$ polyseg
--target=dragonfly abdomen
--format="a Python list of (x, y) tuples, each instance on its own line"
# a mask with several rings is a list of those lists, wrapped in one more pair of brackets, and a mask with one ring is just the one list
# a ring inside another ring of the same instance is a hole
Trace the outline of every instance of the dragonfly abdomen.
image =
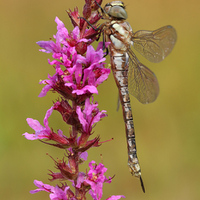
[(133, 121), (132, 113), (128, 88), (128, 55), (125, 51), (122, 55), (122, 53), (117, 53), (115, 49), (111, 48), (113, 47), (111, 45), (110, 50), (112, 53), (111, 60), (111, 64), (112, 70), (116, 83), (118, 87), (121, 105), (122, 105), (124, 122), (125, 122), (126, 134), (127, 139), (128, 159), (128, 163), (130, 171), (133, 174), (137, 177), (140, 178), (141, 174), (141, 172), (138, 159), (137, 157), (137, 153), (135, 139), (135, 133)]

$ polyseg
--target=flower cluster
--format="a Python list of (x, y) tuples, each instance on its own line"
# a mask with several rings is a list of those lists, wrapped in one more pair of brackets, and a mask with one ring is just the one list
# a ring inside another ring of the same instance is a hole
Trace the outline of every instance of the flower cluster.
[[(77, 183), (75, 185), (75, 181), (72, 181), (74, 187), (80, 190), (77, 191), (79, 192), (77, 197), (80, 197), (81, 200), (83, 195), (84, 197), (85, 195), (89, 188), (89, 193), (92, 197), (95, 200), (100, 200), (102, 197), (102, 191), (103, 183), (109, 183), (111, 182), (111, 178), (110, 176), (108, 180), (104, 174), (107, 170), (104, 166), (103, 164), (96, 165), (94, 160), (89, 163), (90, 170), (87, 174), (82, 172), (80, 172), (77, 179)], [(44, 183), (40, 181), (35, 180), (34, 183), (38, 188), (29, 192), (33, 194), (40, 191), (45, 191), (49, 193), (50, 193), (50, 199), (55, 200), (67, 200), (71, 199), (73, 200), (78, 199), (80, 198), (75, 198), (74, 194), (70, 188), (70, 187), (63, 183), (61, 187), (57, 186), (59, 185), (55, 186), (55, 187)], [(114, 195), (109, 197), (105, 200), (117, 200), (121, 198), (126, 198), (122, 195)]]
[[(52, 186), (36, 180), (33, 183), (39, 188), (30, 192), (33, 193), (44, 191), (50, 193), (50, 199), (55, 200), (67, 200), (86, 199), (86, 193), (89, 192), (93, 199), (98, 200), (102, 198), (102, 193), (103, 183), (111, 183), (112, 177), (107, 178), (104, 174), (107, 170), (101, 162), (98, 166), (93, 160), (89, 165), (89, 171), (85, 173), (79, 171), (79, 165), (83, 163), (87, 158), (87, 150), (91, 148), (100, 146), (100, 137), (98, 136), (92, 139), (89, 137), (94, 133), (93, 128), (101, 119), (107, 116), (105, 110), (100, 111), (98, 108), (98, 103), (94, 101), (93, 94), (98, 94), (97, 87), (107, 79), (111, 69), (106, 68), (104, 54), (102, 47), (107, 47), (110, 43), (99, 43), (96, 50), (90, 45), (98, 38), (100, 33), (96, 28), (96, 24), (101, 17), (98, 11), (101, 0), (87, 0), (83, 10), (83, 17), (80, 17), (77, 7), (73, 12), (68, 10), (68, 14), (74, 27), (73, 31), (68, 32), (63, 23), (57, 16), (55, 20), (57, 24), (57, 33), (53, 36), (55, 40), (36, 42), (42, 48), (40, 51), (48, 53), (52, 53), (53, 60), (47, 62), (55, 68), (55, 74), (52, 76), (48, 75), (48, 79), (39, 82), (45, 85), (38, 97), (44, 97), (48, 91), (58, 92), (60, 98), (54, 102), (52, 107), (47, 111), (42, 125), (36, 120), (31, 118), (27, 118), (27, 123), (34, 131), (34, 133), (24, 133), (25, 138), (29, 140), (39, 140), (46, 144), (65, 150), (65, 157), (61, 160), (54, 160), (57, 172), (50, 171), (51, 181), (58, 180), (62, 181), (61, 185)], [(55, 131), (49, 126), (48, 119), (54, 110), (58, 111), (66, 124), (70, 125), (69, 136), (64, 135), (62, 130)], [(112, 196), (107, 199), (111, 200), (120, 199), (123, 195)], [(67, 180), (71, 181), (75, 191), (73, 192), (67, 184)], [(93, 26), (87, 30), (88, 23)]]

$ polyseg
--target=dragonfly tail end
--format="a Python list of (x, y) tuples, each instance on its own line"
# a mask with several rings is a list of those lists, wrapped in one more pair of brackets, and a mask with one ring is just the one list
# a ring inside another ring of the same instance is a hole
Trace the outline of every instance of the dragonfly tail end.
[(145, 193), (145, 189), (142, 178), (140, 175), (140, 181), (143, 192)]

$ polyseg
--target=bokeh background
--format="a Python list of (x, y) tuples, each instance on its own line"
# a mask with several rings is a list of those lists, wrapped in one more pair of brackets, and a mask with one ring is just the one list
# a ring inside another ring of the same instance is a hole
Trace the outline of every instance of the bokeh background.
[[(93, 159), (97, 162), (101, 161), (100, 153), (103, 155), (103, 162), (108, 169), (107, 176), (115, 176), (112, 183), (104, 186), (104, 200), (110, 195), (124, 194), (127, 199), (142, 200), (178, 200), (200, 200), (200, 76), (200, 16), (199, 12), (200, 1), (196, 0), (185, 1), (179, 0), (126, 0), (128, 19), (134, 31), (145, 29), (153, 30), (168, 24), (176, 28), (178, 36), (177, 43), (172, 53), (162, 62), (158, 64), (152, 64), (140, 55), (136, 53), (140, 61), (153, 70), (159, 80), (160, 88), (160, 95), (154, 103), (147, 105), (142, 105), (133, 97), (131, 98), (136, 134), (138, 154), (142, 170), (143, 179), (146, 189), (146, 193), (141, 192), (140, 181), (130, 175), (127, 165), (127, 153), (124, 124), (121, 109), (116, 113), (117, 99), (117, 90), (111, 73), (107, 82), (99, 87), (99, 95), (94, 97), (99, 103), (99, 108), (107, 110), (108, 117), (103, 119), (95, 129), (95, 135), (100, 134), (102, 141), (115, 137), (113, 141), (104, 144), (99, 148), (94, 148), (89, 151), (88, 161)], [(26, 122), (26, 118), (30, 117), (38, 120), (42, 123), (47, 109), (51, 108), (52, 102), (59, 96), (50, 93), (44, 98), (37, 97), (43, 87), (37, 83), (42, 79), (46, 79), (48, 73), (53, 74), (53, 69), (47, 64), (47, 58), (51, 59), (51, 55), (40, 52), (36, 42), (40, 40), (48, 40), (56, 31), (55, 15), (59, 17), (69, 30), (73, 29), (65, 10), (72, 9), (76, 6), (82, 11), (84, 0), (76, 0), (72, 1), (66, 0), (36, 0), (32, 1), (22, 0), (15, 1), (8, 0), (0, 2), (0, 85), (1, 96), (0, 101), (0, 198), (12, 200), (38, 199), (49, 199), (48, 194), (44, 192), (30, 195), (29, 190), (36, 188), (33, 182), (34, 178), (49, 184), (47, 168), (55, 171), (53, 161), (46, 154), (47, 152), (55, 158), (62, 158), (64, 152), (36, 141), (28, 141), (21, 135), (25, 132), (33, 132)], [(62, 122), (60, 114), (54, 112), (50, 119), (50, 124), (55, 130), (59, 128), (67, 132), (69, 128)], [(81, 167), (84, 171), (87, 166), (87, 162)], [(103, 5), (109, 2), (104, 1)]]

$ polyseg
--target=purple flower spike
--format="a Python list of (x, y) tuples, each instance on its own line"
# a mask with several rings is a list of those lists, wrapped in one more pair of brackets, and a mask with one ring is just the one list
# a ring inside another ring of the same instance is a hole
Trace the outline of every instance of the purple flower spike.
[[(36, 43), (41, 47), (40, 51), (47, 53), (52, 53), (52, 60), (48, 59), (48, 64), (56, 70), (53, 75), (48, 75), (47, 79), (40, 81), (40, 84), (44, 84), (43, 88), (38, 97), (44, 97), (50, 91), (60, 96), (53, 102), (53, 106), (47, 111), (42, 125), (36, 120), (31, 118), (27, 118), (27, 123), (34, 131), (34, 133), (24, 133), (25, 138), (29, 140), (34, 140), (38, 139), (44, 144), (64, 150), (64, 157), (55, 159), (50, 155), (55, 165), (56, 172), (49, 170), (50, 181), (59, 181), (58, 185), (54, 186), (49, 185), (37, 180), (33, 182), (38, 188), (30, 191), (31, 195), (40, 191), (47, 191), (51, 200), (87, 200), (86, 196), (88, 192), (94, 200), (102, 200), (103, 188), (103, 183), (111, 183), (112, 179), (111, 177), (108, 178), (104, 175), (107, 170), (102, 163), (97, 165), (94, 160), (89, 163), (89, 170), (85, 169), (85, 173), (80, 171), (80, 165), (84, 163), (88, 157), (88, 150), (92, 148), (101, 146), (104, 142), (100, 141), (99, 134), (91, 139), (91, 135), (95, 133), (93, 129), (98, 122), (107, 115), (105, 110), (100, 111), (98, 108), (98, 103), (94, 101), (93, 94), (98, 94), (97, 87), (107, 79), (111, 69), (106, 68), (105, 57), (106, 53), (102, 49), (110, 44), (109, 42), (100, 42), (96, 50), (93, 48), (92, 43), (100, 38), (102, 29), (104, 31), (104, 27), (97, 24), (102, 17), (99, 11), (99, 7), (103, 0), (85, 0), (85, 4), (83, 8), (83, 13), (79, 14), (78, 8), (67, 11), (68, 14), (74, 27), (70, 32), (58, 17), (54, 18), (57, 25), (57, 33), (48, 41), (40, 41)], [(62, 121), (69, 126), (68, 136), (59, 129), (56, 132), (49, 126), (48, 119), (51, 115), (53, 110), (57, 111), (61, 116)], [(117, 200), (125, 197), (122, 195), (113, 195), (106, 200)], [(67, 181), (70, 181), (70, 188), (68, 185)]]

